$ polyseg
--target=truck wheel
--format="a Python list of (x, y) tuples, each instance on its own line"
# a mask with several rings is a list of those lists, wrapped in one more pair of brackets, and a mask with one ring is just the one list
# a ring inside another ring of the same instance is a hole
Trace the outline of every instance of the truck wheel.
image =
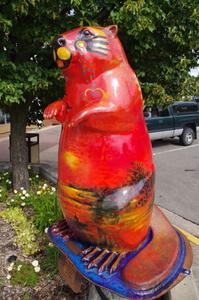
[(194, 132), (192, 128), (187, 127), (185, 128), (184, 129), (181, 136), (180, 137), (180, 141), (182, 145), (187, 146), (191, 145), (193, 143), (194, 137)]

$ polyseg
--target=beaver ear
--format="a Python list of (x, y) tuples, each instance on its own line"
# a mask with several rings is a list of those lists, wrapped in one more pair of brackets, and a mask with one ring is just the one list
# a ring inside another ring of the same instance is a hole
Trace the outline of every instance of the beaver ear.
[(118, 31), (118, 26), (116, 25), (112, 25), (105, 27), (111, 35), (115, 37), (117, 35)]

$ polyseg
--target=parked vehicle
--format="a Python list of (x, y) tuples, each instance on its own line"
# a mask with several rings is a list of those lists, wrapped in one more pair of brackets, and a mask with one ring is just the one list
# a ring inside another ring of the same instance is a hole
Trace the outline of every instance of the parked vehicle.
[(185, 146), (191, 145), (196, 138), (197, 140), (197, 130), (199, 130), (199, 110), (198, 106), (196, 102), (175, 102), (174, 104), (170, 105), (166, 109), (162, 109), (157, 107), (145, 107), (144, 111), (145, 119), (151, 139), (152, 140), (162, 139), (167, 138), (179, 137), (181, 144)]
[(195, 101), (198, 105), (199, 108), (199, 96), (193, 96), (192, 99), (192, 101)]

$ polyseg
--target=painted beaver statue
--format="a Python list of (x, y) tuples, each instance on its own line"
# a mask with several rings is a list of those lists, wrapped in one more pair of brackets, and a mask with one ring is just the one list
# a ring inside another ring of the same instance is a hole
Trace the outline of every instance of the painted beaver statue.
[[(73, 256), (64, 243), (61, 251), (68, 251), (67, 254), (83, 275), (100, 285), (112, 288), (113, 278), (110, 285), (106, 279), (101, 279), (98, 275), (108, 270), (110, 274), (117, 270), (118, 265), (123, 268), (122, 275), (123, 281), (133, 288), (138, 288), (137, 292), (121, 287), (120, 276), (115, 279), (115, 290), (120, 294), (142, 299), (142, 293), (138, 290), (143, 288), (151, 290), (143, 299), (168, 287), (168, 282), (153, 290), (154, 286), (160, 283), (169, 273), (178, 256), (180, 244), (179, 237), (175, 231), (157, 208), (153, 209), (154, 191), (154, 168), (151, 145), (143, 114), (143, 102), (141, 90), (135, 74), (128, 62), (121, 44), (117, 36), (117, 25), (105, 27), (87, 27), (77, 28), (62, 34), (55, 39), (53, 44), (54, 52), (54, 59), (61, 70), (65, 79), (66, 87), (64, 98), (49, 105), (44, 112), (44, 117), (48, 119), (55, 118), (62, 123), (62, 129), (59, 148), (58, 175), (58, 195), (64, 217), (75, 240), (80, 242), (78, 246), (82, 252), (82, 260), (88, 270), (92, 269), (94, 273), (85, 271), (77, 252)], [(175, 273), (174, 279), (170, 278), (171, 283), (179, 275)], [(165, 245), (165, 238), (171, 237)], [(148, 266), (149, 256), (152, 261)], [(180, 263), (185, 263), (183, 258)], [(133, 253), (130, 257), (128, 253)], [(165, 254), (161, 255), (164, 250)]]
[(154, 167), (152, 159), (151, 146), (144, 120), (142, 109), (142, 94), (135, 74), (129, 65), (119, 40), (116, 36), (117, 30), (116, 25), (104, 28), (87, 27), (83, 29), (77, 28), (58, 37), (54, 43), (54, 56), (58, 66), (62, 69), (66, 82), (66, 93), (65, 98), (49, 105), (44, 112), (44, 118), (50, 118), (55, 117), (62, 122), (63, 126), (60, 143), (59, 156), (58, 194), (64, 216), (75, 235), (82, 239), (109, 249), (116, 249), (122, 251), (128, 251), (137, 246), (144, 238), (148, 231), (154, 194), (153, 181)]

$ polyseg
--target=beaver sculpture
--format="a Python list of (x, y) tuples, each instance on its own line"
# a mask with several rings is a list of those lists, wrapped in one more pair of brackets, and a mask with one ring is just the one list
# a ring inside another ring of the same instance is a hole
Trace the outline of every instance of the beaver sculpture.
[[(86, 246), (81, 249), (82, 255), (82, 260), (88, 269), (97, 268), (98, 275), (107, 270), (110, 274), (114, 272), (127, 254), (133, 251), (134, 255), (152, 241), (143, 251), (127, 264), (122, 275), (126, 282), (132, 286), (143, 288), (146, 280), (148, 289), (154, 286), (162, 280), (160, 274), (168, 274), (173, 262), (177, 261), (179, 246), (179, 238), (160, 212), (155, 209), (155, 225), (152, 238), (150, 228), (154, 196), (154, 166), (151, 145), (143, 114), (143, 100), (141, 90), (136, 75), (129, 65), (125, 54), (117, 35), (117, 25), (105, 27), (83, 27), (74, 29), (58, 36), (53, 43), (53, 53), (55, 62), (62, 71), (66, 84), (65, 94), (64, 98), (50, 104), (44, 111), (44, 117), (48, 119), (55, 118), (62, 123), (62, 129), (59, 148), (58, 173), (58, 196), (64, 217), (70, 229), (68, 234), (68, 238), (72, 237)], [(139, 292), (126, 290), (126, 295), (121, 287), (122, 296), (136, 295), (139, 299)], [(77, 267), (87, 276), (78, 257), (73, 260), (78, 260)], [(90, 279), (101, 285), (99, 277), (94, 280), (93, 274), (89, 273)], [(147, 264), (149, 255), (154, 262), (148, 268)], [(172, 239), (165, 243), (165, 237), (170, 235)], [(165, 285), (161, 285), (160, 289), (155, 290), (156, 294)], [(166, 249), (163, 258), (160, 253)], [(120, 282), (114, 285), (119, 286)]]
[(128, 251), (137, 246), (145, 237), (147, 233), (151, 215), (151, 209), (154, 196), (154, 189), (153, 185), (154, 169), (152, 158), (151, 146), (144, 120), (142, 109), (142, 93), (135, 74), (129, 65), (120, 42), (116, 35), (117, 31), (116, 26), (102, 28), (90, 27), (74, 29), (58, 37), (54, 43), (54, 56), (58, 66), (62, 69), (66, 82), (66, 94), (64, 98), (49, 105), (44, 112), (44, 117), (48, 119), (55, 116), (63, 125), (59, 149), (58, 194), (65, 219), (77, 237), (105, 248), (123, 251)]

